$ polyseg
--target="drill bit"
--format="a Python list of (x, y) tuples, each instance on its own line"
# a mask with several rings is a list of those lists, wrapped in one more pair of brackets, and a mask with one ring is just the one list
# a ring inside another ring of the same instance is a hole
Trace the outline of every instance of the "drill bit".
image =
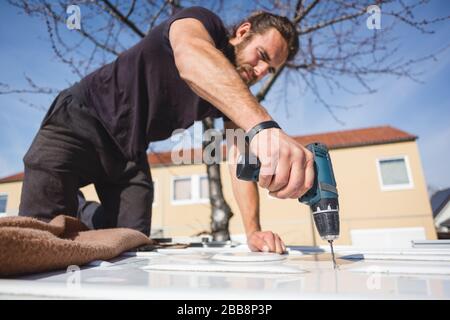
[(336, 263), (334, 251), (333, 246), (333, 240), (328, 240), (329, 243), (331, 248), (331, 252), (332, 256), (333, 264), (334, 269), (337, 269), (337, 263)]

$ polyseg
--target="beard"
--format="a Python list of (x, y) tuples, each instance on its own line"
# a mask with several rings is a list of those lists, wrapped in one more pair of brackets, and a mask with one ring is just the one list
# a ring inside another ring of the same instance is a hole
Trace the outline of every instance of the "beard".
[(251, 39), (251, 36), (248, 36), (240, 43), (236, 45), (234, 49), (235, 59), (234, 64), (238, 73), (243, 81), (245, 82), (248, 87), (254, 85), (257, 81), (253, 68), (250, 64), (244, 62), (242, 56), (242, 51), (246, 48)]
[(254, 75), (253, 68), (251, 65), (243, 63), (244, 64), (239, 64), (236, 68), (236, 70), (240, 76), (241, 78), (246, 84), (249, 87), (255, 84), (257, 81), (256, 77)]

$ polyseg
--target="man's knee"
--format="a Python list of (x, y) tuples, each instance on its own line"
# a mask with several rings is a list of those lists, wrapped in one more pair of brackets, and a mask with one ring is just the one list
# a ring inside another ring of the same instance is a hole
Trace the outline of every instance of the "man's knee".
[(59, 214), (63, 214), (72, 216), (76, 216), (78, 206), (78, 202), (76, 196), (76, 179), (68, 174), (57, 173), (39, 169), (32, 169), (25, 166), (24, 179), (22, 187), (21, 199), (19, 207), (19, 215), (24, 216), (29, 216), (47, 220), (50, 220)]

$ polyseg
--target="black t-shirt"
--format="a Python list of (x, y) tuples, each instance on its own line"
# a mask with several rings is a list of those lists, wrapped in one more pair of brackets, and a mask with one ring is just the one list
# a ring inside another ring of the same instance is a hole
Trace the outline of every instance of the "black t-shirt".
[(182, 10), (152, 30), (137, 44), (119, 55), (115, 61), (100, 68), (87, 76), (80, 81), (80, 90), (87, 105), (94, 108), (99, 119), (105, 128), (120, 148), (126, 158), (135, 159), (145, 152), (150, 142), (169, 138), (174, 129), (190, 127), (197, 120), (210, 116), (214, 118), (225, 117), (219, 110), (195, 94), (180, 76), (175, 64), (173, 53), (169, 39), (169, 29), (172, 22), (184, 18), (195, 18), (202, 23), (214, 41), (216, 48), (222, 51), (229, 60), (233, 62), (233, 49), (228, 40), (228, 34), (220, 18), (209, 10), (198, 6)]

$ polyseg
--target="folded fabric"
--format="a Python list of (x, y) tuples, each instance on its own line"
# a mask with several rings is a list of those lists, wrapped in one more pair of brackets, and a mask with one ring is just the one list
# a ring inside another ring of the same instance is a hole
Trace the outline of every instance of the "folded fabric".
[(64, 269), (71, 265), (81, 266), (95, 260), (109, 260), (119, 255), (123, 252), (144, 245), (155, 244), (149, 238), (139, 231), (125, 228), (120, 228), (96, 230), (90, 230), (81, 222), (77, 219), (69, 216), (59, 215), (48, 223), (43, 222), (33, 218), (16, 216), (0, 218), (0, 276), (22, 275), (32, 273)]

